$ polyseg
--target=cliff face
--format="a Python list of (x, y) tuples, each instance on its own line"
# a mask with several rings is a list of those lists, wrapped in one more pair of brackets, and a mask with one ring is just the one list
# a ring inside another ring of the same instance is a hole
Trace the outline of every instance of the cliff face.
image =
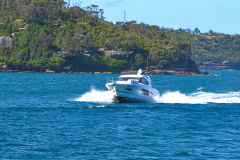
[(183, 60), (182, 60), (175, 64), (172, 64), (172, 67), (169, 69), (177, 71), (191, 72), (200, 73), (199, 69), (195, 62), (189, 57), (187, 57)]
[(123, 59), (129, 58), (133, 56), (134, 51), (123, 51), (111, 50), (109, 51), (103, 50), (104, 55), (112, 57), (112, 58)]
[(12, 49), (13, 47), (13, 39), (11, 37), (7, 37), (1, 36), (0, 39), (0, 47), (9, 47), (7, 48)]

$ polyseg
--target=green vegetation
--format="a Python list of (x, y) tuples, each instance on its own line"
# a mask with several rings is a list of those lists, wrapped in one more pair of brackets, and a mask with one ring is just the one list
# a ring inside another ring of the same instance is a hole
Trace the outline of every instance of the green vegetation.
[[(13, 41), (12, 47), (0, 46), (0, 65), (7, 64), (11, 69), (42, 71), (46, 69), (50, 69), (58, 71), (119, 71), (132, 68), (137, 69), (140, 67), (148, 69), (171, 69), (198, 72), (198, 68), (191, 59), (191, 41), (196, 38), (200, 43), (200, 36), (185, 32), (162, 29), (157, 26), (151, 26), (142, 23), (138, 24), (134, 21), (116, 25), (104, 20), (103, 10), (94, 5), (84, 8), (84, 9), (77, 6), (69, 7), (65, 1), (61, 0), (0, 0), (0, 36), (10, 37)], [(202, 53), (197, 56), (212, 54), (204, 48), (196, 48), (192, 50), (196, 56), (195, 52)], [(115, 53), (108, 56), (108, 52)]]
[(192, 59), (199, 62), (208, 61), (221, 62), (225, 61), (234, 62), (240, 61), (240, 35), (231, 35), (219, 33), (216, 33), (211, 30), (207, 33), (200, 33), (200, 31), (197, 27), (193, 32), (189, 29), (181, 29), (174, 31), (170, 29), (162, 29), (166, 31), (166, 35), (170, 38), (175, 39), (179, 41), (183, 41), (190, 42), (191, 44)]

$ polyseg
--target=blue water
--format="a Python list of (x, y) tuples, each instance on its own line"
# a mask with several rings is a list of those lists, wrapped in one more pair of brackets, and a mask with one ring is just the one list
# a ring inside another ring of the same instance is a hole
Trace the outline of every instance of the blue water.
[(148, 104), (114, 104), (109, 101), (109, 95), (104, 87), (106, 77), (112, 76), (117, 77), (118, 75), (67, 74), (9, 73), (0, 73), (0, 159), (95, 159), (99, 160), (112, 159), (175, 159), (240, 159), (240, 75), (240, 71), (211, 71), (218, 76), (178, 76), (156, 75), (152, 76), (153, 84), (161, 93), (156, 99), (156, 103)]

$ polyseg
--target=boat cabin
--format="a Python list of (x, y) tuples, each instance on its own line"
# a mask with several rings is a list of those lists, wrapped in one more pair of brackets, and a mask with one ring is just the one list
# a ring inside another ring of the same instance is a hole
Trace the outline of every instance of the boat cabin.
[(134, 80), (139, 81), (137, 82), (145, 85), (151, 86), (151, 80), (149, 76), (141, 75), (123, 75), (119, 77), (119, 81), (123, 81)]

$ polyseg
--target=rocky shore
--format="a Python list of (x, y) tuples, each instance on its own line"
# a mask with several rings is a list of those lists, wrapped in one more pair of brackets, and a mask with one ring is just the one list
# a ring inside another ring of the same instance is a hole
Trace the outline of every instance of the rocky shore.
[[(47, 69), (48, 70), (42, 71), (32, 71), (20, 70), (16, 70), (4, 69), (6, 70), (1, 69), (0, 72), (8, 72), (25, 73), (68, 73), (85, 74), (137, 74), (138, 71), (134, 70), (128, 70), (120, 72), (70, 72), (72, 71), (66, 72), (59, 72)], [(202, 72), (198, 73), (194, 72), (178, 71), (170, 70), (150, 70), (152, 71), (143, 70), (143, 74), (158, 75), (192, 75), (196, 76), (197, 75), (214, 75), (214, 74), (206, 72)]]
[[(144, 69), (143, 74), (159, 75), (215, 75), (207, 72), (198, 72), (200, 73), (192, 72), (181, 71), (167, 70), (153, 70), (149, 71), (145, 70)], [(124, 71), (120, 73), (122, 74), (137, 74), (137, 71), (135, 71), (127, 70), (129, 71)]]
[(204, 70), (240, 70), (240, 62), (231, 62), (227, 61), (219, 62), (209, 61), (206, 61), (202, 62), (196, 62), (197, 66), (198, 64), (199, 69)]

